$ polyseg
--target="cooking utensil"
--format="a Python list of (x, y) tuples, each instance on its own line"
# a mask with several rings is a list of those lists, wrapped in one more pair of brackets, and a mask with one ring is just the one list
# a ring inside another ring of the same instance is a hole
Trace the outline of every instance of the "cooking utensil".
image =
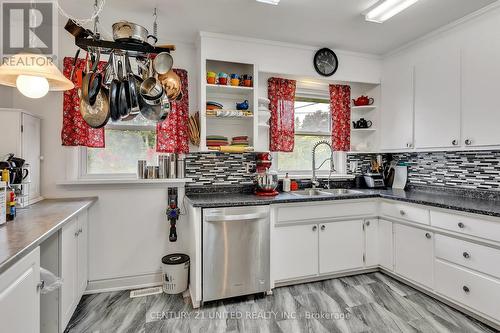
[(91, 105), (81, 98), (80, 103), (80, 112), (84, 120), (90, 127), (95, 128), (101, 128), (106, 125), (109, 120), (110, 116), (110, 111), (109, 98), (107, 94), (105, 89), (101, 89), (98, 94), (95, 101), (94, 105)]
[(163, 87), (167, 94), (167, 96), (170, 100), (174, 100), (178, 97), (181, 92), (182, 87), (180, 78), (179, 77), (173, 70), (171, 70), (167, 72), (168, 73), (158, 75), (158, 79), (161, 83)]
[(122, 41), (142, 43), (147, 43), (147, 40), (151, 38), (154, 39), (154, 43), (156, 43), (157, 39), (155, 36), (149, 34), (147, 29), (137, 24), (127, 21), (120, 21), (112, 24), (113, 36), (114, 41)]
[(71, 71), (70, 74), (70, 80), (73, 81), (75, 69), (76, 69), (76, 64), (78, 60), (79, 55), (81, 50), (82, 49), (78, 48), (74, 57), (74, 58)]
[(94, 36), (93, 32), (91, 30), (83, 28), (83, 27), (77, 24), (74, 20), (70, 19), (69, 19), (65, 25), (65, 30), (69, 32), (72, 35), (77, 38), (85, 38), (90, 36)]
[(128, 78), (129, 92), (130, 104), (131, 108), (130, 113), (133, 114), (138, 114), (140, 111), (138, 98), (140, 94), (139, 90), (139, 86), (143, 81), (133, 73), (132, 70), (129, 57), (128, 58), (128, 53), (125, 53), (125, 64), (126, 74)]
[(267, 169), (265, 172), (261, 172), (256, 174), (255, 179), (257, 186), (258, 189), (263, 192), (272, 192), (277, 188), (278, 184), (278, 177), (277, 173), (273, 172), (272, 172)]
[[(121, 82), (118, 78), (115, 68), (116, 58), (113, 61), (113, 66), (111, 66), (112, 71), (113, 79), (110, 85), (109, 98), (110, 111), (112, 121), (116, 121), (120, 119), (119, 101)], [(115, 56), (113, 53), (112, 55), (113, 59)]]
[(104, 70), (103, 81), (102, 85), (106, 87), (109, 89), (111, 83), (113, 79), (113, 61), (114, 58), (111, 54), (110, 56), (107, 65), (105, 72)]
[(157, 105), (161, 103), (161, 100), (164, 94), (164, 90), (162, 85), (160, 81), (156, 77), (153, 69), (152, 62), (150, 62), (149, 77), (141, 83), (140, 92), (141, 95), (147, 104), (153, 105)]
[[(98, 70), (99, 58), (98, 56), (96, 62), (93, 67), (94, 68), (95, 68), (90, 78), (88, 92), (88, 101), (90, 105), (94, 105), (96, 101), (96, 99), (99, 94), (101, 87), (103, 79), (102, 71)], [(107, 64), (106, 64), (104, 70), (107, 68)]]
[(128, 78), (124, 76), (123, 69), (123, 64), (120, 58), (117, 63), (118, 78), (121, 82), (120, 86), (118, 102), (118, 108), (121, 118), (126, 118), (129, 114), (131, 109), (130, 92), (129, 87)]
[(199, 146), (200, 142), (199, 112), (195, 112), (197, 113), (193, 116), (192, 114), (189, 118), (188, 126), (188, 130), (190, 142), (194, 145)]
[(82, 82), (82, 98), (88, 103), (92, 105), (95, 103), (95, 99), (99, 92), (100, 87), (102, 80), (102, 75), (97, 75), (97, 69), (100, 57), (100, 50), (95, 54), (91, 54), (91, 59), (90, 63), (91, 65), (91, 69), (89, 69), (89, 63), (86, 59), (86, 72)]
[(158, 54), (157, 54), (153, 61), (154, 70), (159, 74), (166, 74), (172, 69), (173, 63), (173, 57), (167, 52), (162, 52)]

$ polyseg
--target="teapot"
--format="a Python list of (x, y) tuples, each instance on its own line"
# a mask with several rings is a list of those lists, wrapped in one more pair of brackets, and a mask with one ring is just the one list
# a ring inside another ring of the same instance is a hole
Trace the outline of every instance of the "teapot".
[(372, 121), (368, 120), (363, 119), (365, 118), (360, 118), (357, 122), (353, 121), (353, 128), (358, 129), (363, 129), (370, 128), (372, 125)]
[(249, 106), (249, 104), (248, 100), (246, 100), (240, 103), (236, 103), (236, 109), (239, 110), (245, 111), (248, 110)]
[(353, 102), (354, 106), (364, 106), (371, 105), (374, 103), (374, 99), (367, 96), (363, 96), (363, 95), (354, 100), (353, 98)]

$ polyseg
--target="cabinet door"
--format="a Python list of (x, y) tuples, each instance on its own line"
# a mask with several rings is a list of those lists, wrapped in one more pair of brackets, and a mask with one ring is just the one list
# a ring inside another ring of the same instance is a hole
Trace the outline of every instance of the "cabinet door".
[(40, 281), (40, 252), (38, 247), (0, 275), (0, 331), (12, 333), (36, 333), (40, 332), (40, 297), (38, 285)]
[(415, 67), (415, 147), (420, 148), (432, 148), (455, 147), (460, 144), (460, 52), (458, 47), (443, 47), (436, 55), (433, 51), (432, 57), (420, 57)]
[(318, 273), (318, 225), (300, 225), (296, 226), (278, 227), (274, 229), (272, 248), (273, 258), (273, 263), (271, 266), (273, 270), (273, 276), (275, 280), (285, 280), (317, 275)]
[(38, 198), (40, 195), (40, 157), (41, 153), (40, 148), (41, 135), (40, 130), (40, 119), (34, 117), (28, 114), (24, 113), (22, 115), (22, 155), (26, 162), (30, 164), (30, 173), (31, 182), (29, 192), (29, 198), (30, 200)]
[(78, 216), (78, 223), (79, 227), (77, 232), (78, 234), (77, 240), (78, 242), (78, 281), (78, 299), (86, 289), (88, 280), (88, 211), (86, 210)]
[(391, 58), (384, 63), (383, 76), (381, 82), (382, 103), (381, 114), (381, 148), (385, 150), (390, 150), (407, 149), (413, 147), (413, 67), (404, 59), (397, 59)]
[(393, 270), (393, 223), (385, 220), (380, 219), (378, 222), (378, 256), (380, 266), (381, 266), (391, 271)]
[(78, 277), (77, 262), (78, 258), (77, 253), (77, 235), (78, 225), (77, 220), (75, 217), (63, 227), (61, 233), (61, 276), (64, 282), (61, 288), (61, 313), (62, 327), (65, 328), (78, 302), (77, 295)]
[(364, 221), (365, 239), (365, 266), (374, 266), (379, 264), (379, 255), (378, 246), (379, 242), (378, 231), (378, 219), (370, 219)]
[(363, 268), (364, 241), (363, 220), (352, 220), (354, 221), (335, 222), (320, 224), (319, 245), (319, 262), (320, 274), (331, 273), (346, 270), (359, 268)]
[(427, 231), (402, 225), (396, 224), (394, 227), (394, 234), (395, 272), (409, 279), (428, 287), (432, 287), (433, 283), (433, 234)]
[[(479, 146), (500, 145), (500, 132), (497, 127), (500, 122), (500, 113), (499, 104), (490, 98), (496, 98), (500, 89), (500, 61), (500, 40), (497, 32), (495, 38), (489, 38), (486, 40), (484, 36), (478, 36), (467, 41), (463, 51), (462, 70), (463, 68), (462, 81), (462, 96), (463, 108), (462, 112), (463, 122), (463, 143), (467, 146)], [(470, 140), (470, 144), (465, 144), (465, 140)]]

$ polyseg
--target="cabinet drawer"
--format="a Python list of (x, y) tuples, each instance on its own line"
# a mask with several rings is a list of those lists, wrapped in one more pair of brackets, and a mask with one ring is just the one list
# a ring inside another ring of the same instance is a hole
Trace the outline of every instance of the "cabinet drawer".
[(314, 203), (309, 204), (305, 203), (299, 206), (295, 204), (289, 206), (279, 207), (277, 210), (277, 219), (278, 223), (283, 222), (297, 221), (318, 220), (331, 218), (354, 217), (362, 217), (375, 215), (375, 202), (348, 202), (342, 199), (340, 202), (329, 201), (329, 202), (320, 204)]
[(500, 306), (497, 305), (500, 298), (500, 281), (495, 279), (484, 276), (443, 262), (439, 260), (435, 260), (435, 290), (439, 293), (463, 304), (497, 320), (500, 320)]
[(417, 207), (399, 203), (382, 202), (381, 207), (381, 214), (390, 217), (408, 220), (419, 223), (424, 224), (430, 224), (429, 219), (429, 210), (424, 208)]
[(463, 216), (444, 212), (431, 211), (431, 225), (448, 230), (491, 240), (500, 242), (500, 222), (494, 222), (479, 218)]
[(477, 271), (491, 275), (497, 278), (500, 278), (500, 265), (496, 264), (500, 262), (500, 250), (461, 240), (441, 235), (436, 235), (435, 248), (436, 257), (464, 266)]

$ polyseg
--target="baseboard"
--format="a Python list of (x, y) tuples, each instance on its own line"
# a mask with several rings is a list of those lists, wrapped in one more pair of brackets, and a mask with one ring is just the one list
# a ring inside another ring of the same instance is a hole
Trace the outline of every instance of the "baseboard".
[(148, 274), (136, 276), (114, 278), (110, 279), (106, 279), (89, 281), (86, 290), (83, 294), (92, 294), (105, 292), (109, 292), (133, 289), (137, 289), (157, 286), (162, 285), (162, 273), (151, 273), (153, 274)]
[(327, 274), (323, 275), (308, 277), (301, 279), (281, 280), (275, 282), (274, 287), (280, 287), (298, 284), (307, 283), (336, 278), (370, 273), (374, 272), (379, 271), (378, 265), (373, 267), (355, 270), (351, 270), (339, 272), (331, 274)]

